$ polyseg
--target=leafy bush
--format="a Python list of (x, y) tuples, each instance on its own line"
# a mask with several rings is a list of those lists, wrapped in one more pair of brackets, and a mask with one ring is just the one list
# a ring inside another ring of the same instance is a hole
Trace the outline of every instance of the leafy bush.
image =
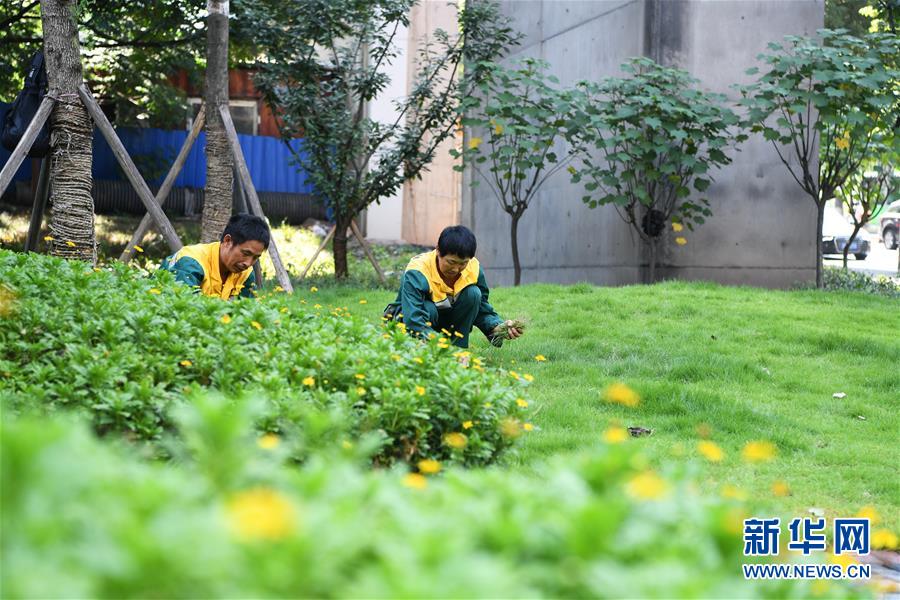
[(515, 475), (498, 470), (453, 470), (436, 477), (364, 469), (354, 464), (353, 451), (337, 446), (312, 458), (299, 468), (284, 466), (288, 443), (261, 448), (243, 425), (253, 418), (245, 405), (201, 396), (177, 412), (184, 441), (175, 445), (177, 464), (141, 461), (117, 444), (101, 444), (83, 427), (58, 420), (5, 418), (2, 427), (2, 551), (4, 559), (3, 597), (655, 597), (809, 597), (818, 584), (828, 586), (829, 598), (856, 592), (839, 584), (742, 580), (742, 519), (754, 513), (739, 500), (705, 496), (683, 467), (651, 469), (626, 443), (607, 445)]
[(896, 298), (900, 298), (900, 284), (885, 276), (874, 277), (868, 274), (835, 267), (826, 267), (824, 275), (825, 288), (829, 290), (856, 291), (877, 295)]
[(82, 263), (0, 251), (0, 270), (16, 299), (4, 302), (13, 313), (0, 321), (0, 396), (6, 410), (35, 405), (48, 409), (77, 408), (90, 411), (97, 431), (121, 431), (141, 439), (158, 439), (171, 424), (171, 409), (200, 388), (214, 388), (230, 395), (263, 395), (270, 400), (258, 426), (268, 431), (285, 432), (302, 424), (309, 409), (328, 409), (353, 416), (350, 436), (379, 431), (384, 446), (375, 458), (384, 465), (398, 459), (415, 462), (423, 458), (457, 461), (469, 465), (489, 463), (511, 444), (524, 425), (527, 403), (520, 398), (528, 382), (501, 371), (484, 368), (476, 358), (467, 369), (443, 339), (425, 344), (408, 338), (396, 325), (377, 325), (349, 315), (345, 309), (304, 305), (283, 294), (227, 303), (195, 294), (164, 272), (149, 278), (120, 264), (100, 271)]

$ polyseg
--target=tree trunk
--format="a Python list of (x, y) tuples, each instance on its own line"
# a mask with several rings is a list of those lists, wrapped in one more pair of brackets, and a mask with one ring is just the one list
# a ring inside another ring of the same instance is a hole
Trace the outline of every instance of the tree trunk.
[(817, 225), (815, 241), (816, 249), (816, 285), (818, 289), (824, 289), (823, 268), (822, 235), (824, 217), (825, 203), (817, 203)]
[(517, 213), (512, 214), (511, 229), (511, 244), (514, 272), (514, 286), (519, 286), (521, 279), (521, 268), (518, 247), (517, 233), (518, 225), (521, 215)]
[(219, 239), (232, 213), (233, 195), (233, 158), (218, 108), (228, 103), (228, 22), (229, 0), (207, 0), (208, 17), (207, 22), (207, 59), (204, 100), (206, 105), (206, 182), (201, 231), (201, 242), (211, 242)]
[(333, 239), (333, 250), (335, 270), (335, 277), (338, 279), (345, 279), (349, 276), (349, 272), (347, 256), (347, 243), (348, 239), (347, 234), (351, 219), (336, 216), (336, 227)]
[(849, 250), (853, 242), (856, 238), (859, 232), (863, 225), (861, 222), (860, 224), (856, 225), (843, 250), (843, 269), (846, 270), (848, 269), (848, 258)]
[(649, 269), (648, 284), (653, 284), (656, 280), (655, 274), (657, 258), (657, 249), (658, 238), (651, 237), (648, 241), (649, 255)]
[(87, 111), (78, 98), (77, 91), (83, 80), (78, 38), (73, 13), (76, 0), (41, 0), (41, 12), (45, 57), (49, 83), (49, 93), (58, 99), (50, 117), (51, 140), (50, 161), (50, 202), (52, 206), (49, 225), (51, 238), (50, 252), (53, 256), (96, 262), (97, 255), (94, 231), (94, 206), (91, 194), (92, 182), (92, 123)]

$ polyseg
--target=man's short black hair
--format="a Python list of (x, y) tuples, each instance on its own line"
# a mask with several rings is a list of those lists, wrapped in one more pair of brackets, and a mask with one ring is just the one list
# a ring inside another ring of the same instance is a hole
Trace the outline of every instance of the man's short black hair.
[(440, 235), (437, 248), (440, 256), (454, 255), (466, 259), (474, 257), (476, 250), (476, 239), (473, 233), (467, 228), (460, 225), (445, 228)]
[(266, 250), (270, 242), (270, 230), (265, 220), (259, 217), (245, 213), (240, 213), (231, 217), (223, 232), (221, 239), (224, 240), (224, 235), (230, 235), (234, 244), (241, 244), (249, 240), (255, 240), (261, 242)]

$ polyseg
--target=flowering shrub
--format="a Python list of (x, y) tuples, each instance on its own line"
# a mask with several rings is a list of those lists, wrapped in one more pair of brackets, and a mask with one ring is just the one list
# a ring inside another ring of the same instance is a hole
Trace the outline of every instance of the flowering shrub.
[(201, 396), (174, 411), (182, 436), (172, 444), (178, 462), (167, 464), (139, 460), (122, 443), (98, 442), (84, 427), (55, 418), (35, 420), (5, 416), (0, 433), (2, 465), (2, 553), (4, 558), (3, 597), (724, 597), (843, 597), (859, 591), (839, 583), (743, 580), (742, 519), (756, 513), (740, 499), (708, 496), (685, 467), (651, 466), (626, 443), (603, 444), (575, 457), (559, 458), (528, 473), (451, 469), (440, 474), (406, 473), (406, 468), (372, 471), (355, 465), (357, 443), (319, 449), (302, 467), (286, 466), (293, 441), (258, 436), (244, 426), (254, 418), (249, 404)]
[(529, 382), (483, 366), (476, 357), (468, 368), (442, 338), (425, 344), (411, 339), (393, 324), (385, 326), (350, 316), (345, 309), (303, 305), (297, 299), (278, 293), (254, 300), (227, 302), (196, 295), (165, 272), (150, 278), (118, 264), (100, 271), (80, 262), (68, 262), (41, 256), (0, 252), (0, 270), (8, 287), (0, 300), (0, 367), (0, 395), (5, 410), (34, 406), (44, 409), (73, 408), (89, 411), (98, 432), (119, 431), (141, 439), (157, 440), (171, 424), (171, 410), (197, 389), (214, 388), (231, 396), (248, 395), (268, 398), (257, 425), (266, 432), (283, 433), (309, 427), (311, 415), (326, 410), (350, 416), (348, 429), (333, 434), (353, 438), (370, 432), (379, 434), (381, 449), (373, 458), (381, 465), (400, 459), (414, 463), (426, 458), (472, 465), (489, 463), (511, 445), (526, 423), (527, 403), (521, 397)]

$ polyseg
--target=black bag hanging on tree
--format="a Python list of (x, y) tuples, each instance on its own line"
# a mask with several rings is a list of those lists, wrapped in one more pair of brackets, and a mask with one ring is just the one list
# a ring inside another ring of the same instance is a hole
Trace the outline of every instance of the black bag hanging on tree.
[[(37, 112), (42, 101), (47, 92), (48, 81), (44, 63), (44, 56), (42, 52), (38, 52), (32, 57), (31, 64), (22, 89), (6, 114), (0, 132), (0, 141), (5, 149), (10, 151), (14, 150)], [(27, 155), (31, 158), (43, 158), (49, 153), (50, 144), (49, 121), (45, 122)]]

